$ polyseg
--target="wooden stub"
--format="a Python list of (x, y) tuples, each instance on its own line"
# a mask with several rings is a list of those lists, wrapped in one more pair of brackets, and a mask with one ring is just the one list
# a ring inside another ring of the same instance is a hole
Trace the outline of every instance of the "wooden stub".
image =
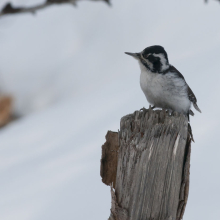
[(113, 187), (115, 188), (116, 177), (117, 167), (118, 153), (119, 145), (118, 136), (118, 132), (116, 132), (108, 131), (106, 135), (106, 141), (104, 145), (102, 146), (102, 150), (101, 167), (100, 172), (102, 179), (103, 183), (107, 184), (105, 185), (111, 185), (113, 182)]
[(111, 187), (112, 202), (111, 213), (109, 220), (180, 220), (183, 216), (188, 197), (189, 187), (189, 172), (190, 162), (191, 136), (188, 130), (188, 120), (184, 115), (176, 113), (173, 117), (164, 111), (158, 110), (154, 111), (145, 109), (123, 117), (121, 120), (119, 135), (119, 140), (120, 146), (118, 156), (116, 181), (115, 190)]
[(11, 119), (12, 103), (12, 98), (9, 96), (0, 96), (0, 127), (1, 127), (7, 124)]

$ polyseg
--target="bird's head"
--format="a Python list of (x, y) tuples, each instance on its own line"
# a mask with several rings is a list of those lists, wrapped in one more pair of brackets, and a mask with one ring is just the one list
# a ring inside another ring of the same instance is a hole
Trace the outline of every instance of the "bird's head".
[(152, 46), (145, 48), (142, 52), (138, 53), (134, 53), (126, 52), (125, 53), (133, 57), (139, 61), (141, 68), (146, 68), (151, 71), (155, 73), (162, 73), (168, 69), (169, 68), (169, 64), (168, 57), (166, 52), (162, 46), (154, 45), (156, 46)]

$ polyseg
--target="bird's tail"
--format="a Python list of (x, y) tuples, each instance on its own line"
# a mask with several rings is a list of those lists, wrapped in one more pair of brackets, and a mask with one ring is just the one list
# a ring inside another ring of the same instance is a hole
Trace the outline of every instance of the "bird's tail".
[(202, 113), (200, 109), (199, 108), (196, 103), (193, 103), (194, 108), (201, 113)]

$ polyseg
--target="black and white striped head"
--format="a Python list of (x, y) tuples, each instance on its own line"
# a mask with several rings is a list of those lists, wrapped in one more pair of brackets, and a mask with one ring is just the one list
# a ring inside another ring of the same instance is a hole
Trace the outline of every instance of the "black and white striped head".
[(134, 53), (124, 52), (127, 54), (132, 56), (140, 62), (141, 68), (145, 68), (144, 67), (151, 71), (155, 73), (162, 73), (168, 69), (169, 68), (169, 64), (168, 57), (166, 52), (162, 46), (154, 45), (156, 46), (152, 46), (145, 48), (142, 52), (138, 53)]

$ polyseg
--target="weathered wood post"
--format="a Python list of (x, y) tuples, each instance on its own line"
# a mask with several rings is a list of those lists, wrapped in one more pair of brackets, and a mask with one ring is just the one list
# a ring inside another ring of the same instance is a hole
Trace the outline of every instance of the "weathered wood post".
[(182, 219), (187, 201), (189, 188), (189, 176), (190, 158), (192, 134), (191, 129), (186, 116), (176, 113), (172, 117), (163, 110), (158, 110), (154, 111), (150, 108), (142, 111), (136, 111), (132, 114), (122, 117), (120, 125), (120, 130), (118, 133), (109, 131), (106, 136), (106, 142), (102, 147), (101, 171), (102, 181), (106, 184), (111, 186), (112, 204), (109, 220), (178, 220)]

